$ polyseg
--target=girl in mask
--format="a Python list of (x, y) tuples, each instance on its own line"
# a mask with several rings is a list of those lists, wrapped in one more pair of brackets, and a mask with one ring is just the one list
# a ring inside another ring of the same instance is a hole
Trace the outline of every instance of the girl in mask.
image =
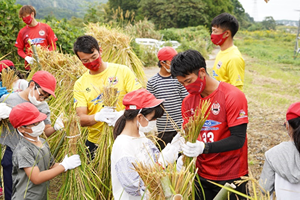
[(118, 120), (114, 128), (114, 133), (115, 143), (114, 141), (111, 157), (111, 167), (113, 194), (115, 199), (130, 200), (141, 199), (145, 192), (146, 187), (136, 171), (135, 172), (132, 163), (141, 162), (151, 165), (157, 162), (164, 167), (169, 163), (175, 162), (180, 148), (180, 143), (177, 137), (171, 143), (167, 145), (165, 149), (160, 153), (158, 149), (153, 142), (145, 137), (143, 131), (148, 132), (155, 128), (155, 120), (163, 115), (164, 111), (162, 103), (163, 103), (164, 99), (157, 99), (149, 92), (145, 89), (140, 89), (126, 94), (123, 99), (123, 103), (125, 107), (125, 112)]
[(286, 127), (290, 140), (286, 142), (283, 142), (267, 151), (265, 154), (265, 161), (262, 172), (259, 182), (263, 189), (263, 192), (268, 192), (271, 194), (275, 191), (276, 195), (276, 199), (299, 199), (300, 187), (300, 101), (291, 105), (288, 109), (286, 115)]
[(12, 173), (13, 179), (13, 186), (12, 199), (47, 199), (47, 189), (49, 184), (49, 180), (62, 173), (68, 170), (73, 169), (81, 165), (79, 155), (66, 156), (62, 162), (63, 163), (55, 163), (50, 151), (50, 149), (46, 141), (38, 137), (43, 133), (45, 126), (44, 120), (47, 118), (47, 114), (41, 113), (32, 103), (25, 102), (18, 105), (13, 108), (9, 116), (9, 119), (12, 125), (21, 137), (21, 138), (13, 154), (13, 169)]

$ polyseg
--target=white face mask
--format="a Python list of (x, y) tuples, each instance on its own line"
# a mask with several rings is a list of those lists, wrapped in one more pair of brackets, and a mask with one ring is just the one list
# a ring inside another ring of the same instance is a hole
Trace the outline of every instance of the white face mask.
[(37, 137), (42, 134), (45, 128), (45, 124), (43, 120), (42, 122), (41, 122), (36, 126), (31, 127), (32, 133), (24, 132), (26, 133), (32, 137)]
[(165, 64), (169, 66), (169, 70), (167, 67), (163, 66), (168, 73), (171, 73), (171, 66), (166, 63)]
[[(31, 91), (33, 92), (32, 93), (34, 93), (34, 89), (29, 92), (28, 97), (29, 101), (34, 105), (37, 106), (41, 104), (42, 102), (37, 100), (35, 96), (33, 95), (31, 97), (31, 94), (30, 95)], [(37, 87), (36, 89), (38, 89)]]
[(139, 130), (140, 131), (146, 133), (150, 132), (154, 130), (156, 126), (156, 120), (150, 121), (144, 116), (143, 117), (148, 121), (148, 125), (145, 127), (142, 126), (139, 122), (138, 120), (137, 122)]

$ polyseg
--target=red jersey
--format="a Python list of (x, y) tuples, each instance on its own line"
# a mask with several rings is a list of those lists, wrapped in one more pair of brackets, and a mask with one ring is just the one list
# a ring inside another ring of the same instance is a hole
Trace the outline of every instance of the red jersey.
[[(28, 39), (31, 39), (34, 44), (37, 45), (48, 48), (48, 49), (58, 40), (50, 26), (44, 23), (39, 22), (36, 26), (32, 27), (30, 27), (27, 25), (24, 27), (19, 31), (15, 45), (18, 49), (20, 49), (24, 50), (25, 47), (25, 52), (26, 56), (32, 56), (32, 52), (29, 50), (30, 46), (28, 42), (27, 43)], [(26, 67), (27, 63), (25, 60), (25, 65)]]
[[(226, 138), (231, 135), (229, 128), (246, 123), (248, 123), (247, 101), (244, 93), (234, 86), (224, 82), (220, 82), (219, 86), (213, 93), (203, 99), (200, 95), (193, 95), (189, 94), (182, 102), (182, 114), (184, 121), (183, 126), (188, 122), (189, 117), (193, 115), (195, 110), (198, 106), (200, 100), (210, 99), (211, 105), (210, 113), (205, 123), (200, 132), (198, 140), (202, 141), (205, 143), (216, 142)], [(207, 179), (219, 181), (235, 179), (245, 175), (248, 173), (247, 143), (247, 137), (242, 148), (235, 150), (224, 152), (216, 153), (202, 154), (197, 157), (196, 167), (198, 168), (198, 174), (202, 177)]]

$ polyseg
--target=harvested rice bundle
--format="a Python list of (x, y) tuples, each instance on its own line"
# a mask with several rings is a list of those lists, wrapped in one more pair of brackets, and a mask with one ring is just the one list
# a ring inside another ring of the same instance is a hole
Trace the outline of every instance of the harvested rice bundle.
[(92, 36), (98, 40), (104, 52), (102, 58), (104, 61), (121, 64), (125, 65), (132, 69), (142, 86), (145, 87), (147, 79), (146, 80), (145, 74), (143, 69), (143, 65), (141, 61), (136, 55), (130, 46), (131, 38), (123, 33), (120, 29), (115, 28), (111, 28), (107, 26), (103, 25), (101, 26), (98, 22), (97, 24), (89, 23), (86, 28), (87, 28), (86, 34)]
[(6, 87), (6, 88), (9, 92), (12, 91), (13, 87), (13, 83), (18, 79), (17, 75), (16, 75), (14, 70), (11, 69), (7, 66), (8, 67), (4, 70), (2, 70), (2, 75), (1, 73), (2, 81), (2, 87)]

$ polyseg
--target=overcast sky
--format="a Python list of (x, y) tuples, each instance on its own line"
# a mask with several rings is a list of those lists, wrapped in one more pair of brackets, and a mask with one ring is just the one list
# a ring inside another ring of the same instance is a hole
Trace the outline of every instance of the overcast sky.
[(239, 0), (239, 1), (243, 6), (246, 12), (252, 17), (253, 17), (255, 21), (262, 21), (267, 16), (271, 16), (276, 20), (296, 20), (298, 21), (300, 16), (300, 0), (271, 0), (267, 3), (263, 0)]

